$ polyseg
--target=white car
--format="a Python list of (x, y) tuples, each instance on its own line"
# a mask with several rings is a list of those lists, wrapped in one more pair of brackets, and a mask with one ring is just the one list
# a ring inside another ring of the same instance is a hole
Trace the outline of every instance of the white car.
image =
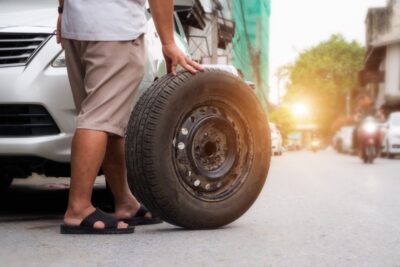
[[(33, 1), (17, 0), (2, 0), (0, 6), (0, 189), (8, 187), (13, 178), (26, 178), (34, 172), (50, 176), (69, 176), (70, 144), (75, 128), (75, 120), (76, 112), (66, 72), (64, 51), (56, 42), (55, 31), (57, 16), (57, 1), (51, 0), (37, 0)], [(144, 78), (139, 89), (143, 93), (156, 79), (163, 76), (166, 72), (161, 47), (161, 43), (151, 16), (147, 13), (147, 32), (145, 36), (146, 50), (146, 69)], [(176, 13), (175, 15), (175, 40), (182, 51), (188, 52), (184, 31)]]
[(277, 155), (278, 156), (282, 155), (283, 151), (283, 143), (282, 136), (277, 126), (273, 123), (269, 123), (271, 134), (271, 146), (273, 155)]
[(386, 123), (384, 124), (382, 129), (384, 136), (382, 146), (383, 144), (383, 150), (382, 152), (390, 158), (392, 158), (396, 156), (396, 155), (400, 155), (400, 112), (393, 112), (389, 117)]
[(336, 134), (334, 143), (336, 150), (340, 153), (352, 154), (354, 152), (353, 149), (353, 138), (354, 126), (345, 126), (340, 129)]

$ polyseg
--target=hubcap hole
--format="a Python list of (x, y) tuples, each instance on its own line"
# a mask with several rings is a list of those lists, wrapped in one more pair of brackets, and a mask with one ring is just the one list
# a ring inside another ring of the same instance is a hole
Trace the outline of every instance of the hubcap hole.
[(204, 152), (206, 156), (210, 156), (216, 153), (217, 151), (217, 147), (215, 143), (213, 142), (207, 142), (204, 147)]

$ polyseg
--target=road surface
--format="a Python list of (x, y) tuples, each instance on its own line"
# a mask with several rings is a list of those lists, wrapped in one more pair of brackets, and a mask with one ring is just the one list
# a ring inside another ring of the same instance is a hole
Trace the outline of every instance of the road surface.
[[(189, 231), (166, 224), (137, 227), (135, 234), (126, 236), (64, 236), (59, 234), (59, 226), (66, 203), (68, 180), (39, 179), (35, 178), (17, 183), (9, 193), (0, 195), (0, 266), (53, 266), (204, 266), (400, 266), (400, 160), (378, 159), (375, 165), (365, 165), (356, 157), (340, 155), (330, 150), (317, 153), (305, 152), (292, 152), (273, 158), (270, 174), (261, 196), (251, 210), (236, 222), (222, 229), (210, 231)], [(97, 205), (105, 206), (105, 192), (100, 185), (93, 196)]]

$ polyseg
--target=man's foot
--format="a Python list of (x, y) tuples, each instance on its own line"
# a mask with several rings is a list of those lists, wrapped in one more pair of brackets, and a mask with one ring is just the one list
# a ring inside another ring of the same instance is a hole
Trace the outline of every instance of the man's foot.
[[(141, 205), (139, 209), (136, 213), (136, 214), (130, 217), (122, 218), (120, 219), (124, 222), (131, 226), (140, 225), (145, 225), (158, 224), (164, 222), (159, 218), (153, 217), (149, 217), (148, 214), (152, 215), (144, 205)], [(147, 214), (147, 218), (146, 216)]]
[[(96, 211), (96, 207), (90, 206), (86, 208), (79, 211), (78, 210), (74, 210), (70, 208), (66, 211), (64, 218), (64, 225), (71, 226), (80, 226), (83, 220)], [(95, 229), (104, 229), (106, 226), (105, 222), (101, 220), (99, 220), (94, 222), (92, 227)], [(122, 222), (118, 222), (117, 224), (117, 228), (120, 229), (128, 228), (130, 226), (127, 224)]]
[[(108, 234), (129, 234), (134, 232), (134, 227), (130, 226), (131, 227), (125, 227), (119, 228), (118, 226), (120, 223), (116, 217), (111, 215), (104, 212), (99, 209), (95, 209), (95, 211), (90, 214), (85, 218), (82, 221), (79, 225), (71, 225), (63, 224), (59, 227), (62, 234), (103, 234), (101, 235)], [(93, 225), (101, 223), (105, 226), (101, 228), (97, 228)]]
[(126, 223), (131, 226), (136, 225), (144, 225), (162, 223), (162, 220), (158, 218), (153, 218), (151, 212), (147, 210), (144, 206), (135, 200), (136, 201), (131, 201), (130, 204), (122, 205), (116, 205), (115, 212), (116, 217), (120, 220)]

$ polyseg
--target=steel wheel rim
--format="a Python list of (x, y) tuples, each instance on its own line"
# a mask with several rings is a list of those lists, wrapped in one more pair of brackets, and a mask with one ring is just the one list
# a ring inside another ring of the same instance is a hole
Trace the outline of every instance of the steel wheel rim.
[(238, 110), (223, 102), (217, 101), (212, 101), (200, 105), (185, 114), (176, 128), (175, 135), (173, 141), (173, 162), (175, 171), (180, 182), (192, 196), (203, 201), (211, 201), (209, 202), (221, 201), (234, 195), (245, 181), (253, 159), (253, 148), (250, 130), (243, 115)]

